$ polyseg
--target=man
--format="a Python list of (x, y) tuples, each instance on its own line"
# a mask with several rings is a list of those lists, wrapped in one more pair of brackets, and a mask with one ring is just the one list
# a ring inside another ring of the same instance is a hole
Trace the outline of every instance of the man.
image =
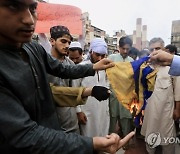
[(132, 58), (134, 59), (132, 60), (136, 60), (140, 57), (138, 57), (140, 51), (136, 48), (135, 47), (131, 47), (131, 50), (130, 48), (128, 55)]
[[(78, 64), (82, 62), (83, 61), (83, 57), (82, 53), (83, 53), (81, 45), (79, 42), (75, 41), (76, 42), (71, 42), (70, 46), (69, 47), (69, 54), (68, 54), (70, 59), (76, 64)], [(86, 115), (82, 112), (81, 111), (80, 107), (78, 107), (76, 108), (77, 112), (78, 121), (79, 125), (82, 124), (86, 124), (87, 119)], [(81, 79), (76, 79), (78, 80), (73, 80), (74, 85), (78, 87), (79, 86), (80, 86)]]
[[(144, 134), (146, 143), (147, 143), (146, 148), (149, 154), (154, 154), (156, 150), (155, 146), (152, 149), (151, 141), (149, 136), (153, 133), (159, 134), (162, 140), (162, 142), (158, 144), (162, 146), (163, 154), (175, 153), (175, 148), (174, 144), (164, 142), (163, 138), (167, 138), (176, 137), (175, 126), (173, 117), (173, 113), (175, 119), (179, 118), (179, 110), (178, 112), (180, 105), (180, 96), (179, 92), (180, 88), (179, 82), (180, 84), (180, 77), (173, 77), (168, 74), (169, 68), (170, 67), (158, 67), (157, 77), (156, 78), (155, 87), (153, 93), (149, 99), (147, 101), (147, 105), (145, 111), (144, 119), (141, 131), (141, 132), (143, 136)], [(164, 49), (164, 41), (160, 38), (154, 38), (149, 42), (150, 51), (156, 51), (154, 50)]]
[[(108, 100), (100, 101), (97, 100), (92, 97), (88, 97), (86, 104), (84, 105), (79, 106), (77, 110), (78, 119), (79, 119), (81, 135), (90, 137), (99, 136), (103, 136), (108, 133), (109, 125), (109, 111)], [(84, 60), (81, 64), (83, 65), (96, 63), (105, 57), (107, 53), (107, 45), (105, 41), (100, 38), (96, 38), (91, 41), (90, 46), (88, 58)], [(108, 83), (106, 79), (106, 76), (105, 71), (97, 71), (94, 76), (90, 77), (86, 77), (81, 80), (78, 86), (89, 87), (98, 86), (96, 85), (101, 86), (108, 87)]]
[(3, 154), (7, 153), (10, 154), (39, 153), (37, 154), (47, 153), (51, 154), (58, 153), (78, 153), (76, 154), (92, 153), (93, 150), (104, 151), (113, 153), (123, 145), (128, 139), (132, 137), (133, 133), (120, 141), (118, 136), (114, 134), (104, 137), (93, 137), (95, 138), (82, 137), (76, 134), (67, 134), (59, 130), (60, 126), (53, 101), (51, 92), (47, 78), (47, 73), (63, 78), (77, 78), (90, 75), (94, 75), (94, 70), (105, 69), (114, 65), (106, 59), (105, 59), (93, 65), (77, 66), (65, 66), (47, 54), (45, 50), (38, 44), (31, 41), (31, 37), (34, 31), (37, 18), (36, 10), (37, 6), (36, 0), (1, 0), (0, 3), (0, 78), (0, 139), (0, 150)]
[[(109, 101), (110, 110), (110, 127), (109, 132), (111, 133), (116, 131), (116, 125), (118, 121), (118, 123), (120, 128), (120, 132), (117, 132), (123, 136), (126, 136), (131, 130), (132, 132), (132, 116), (129, 110), (128, 110), (120, 103), (118, 101), (116, 97), (114, 91), (110, 97), (110, 103)], [(110, 59), (115, 62), (130, 62), (134, 60), (132, 58), (128, 56), (129, 51), (132, 46), (132, 41), (130, 38), (126, 37), (122, 37), (119, 41), (119, 49), (120, 53), (116, 54), (113, 54), (108, 57)], [(127, 149), (129, 147), (127, 146), (123, 149)]]
[(72, 41), (69, 47), (69, 52), (68, 53), (69, 59), (70, 59), (76, 64), (80, 64), (78, 63), (82, 62), (83, 58), (83, 51), (80, 43), (76, 41), (73, 42)]
[[(51, 51), (51, 55), (56, 58), (62, 63), (65, 65), (74, 65), (74, 62), (70, 60), (67, 56), (68, 54), (68, 50), (70, 43), (72, 40), (72, 36), (71, 36), (68, 28), (64, 26), (58, 25), (59, 26), (54, 26), (50, 28), (50, 33), (51, 37), (50, 40), (52, 47)], [(67, 133), (73, 132), (75, 133), (79, 133), (79, 129), (78, 122), (76, 114), (76, 110), (75, 107), (57, 107), (57, 110), (58, 116), (60, 120), (62, 130)], [(49, 80), (52, 83), (56, 86), (72, 87), (73, 86), (72, 81), (71, 79), (62, 79), (57, 77), (51, 76)]]

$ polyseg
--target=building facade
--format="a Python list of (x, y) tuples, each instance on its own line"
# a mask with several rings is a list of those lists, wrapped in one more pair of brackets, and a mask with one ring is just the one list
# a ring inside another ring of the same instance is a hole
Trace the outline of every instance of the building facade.
[(84, 48), (85, 52), (88, 52), (89, 46), (91, 41), (95, 38), (102, 38), (107, 42), (108, 46), (108, 50), (112, 50), (113, 46), (111, 45), (111, 41), (112, 42), (110, 37), (107, 37), (106, 33), (107, 32), (91, 24), (91, 20), (89, 18), (89, 14), (90, 13), (86, 12), (82, 14), (83, 27), (83, 31), (82, 42), (80, 38), (79, 41), (82, 45)]
[(180, 20), (174, 20), (176, 21), (172, 21), (171, 37), (171, 44), (175, 45), (176, 46), (178, 50), (178, 54), (180, 54)]
[(126, 34), (124, 30), (119, 30), (121, 31), (115, 31), (114, 35), (113, 36), (113, 45), (115, 45), (118, 50), (119, 46), (118, 48), (119, 45), (119, 41), (121, 37), (126, 36)]
[(141, 18), (137, 18), (136, 23), (136, 30), (133, 31), (133, 37), (132, 35), (133, 45), (134, 47), (141, 51), (142, 50), (146, 48), (148, 48), (147, 33), (147, 25), (142, 25), (142, 20)]

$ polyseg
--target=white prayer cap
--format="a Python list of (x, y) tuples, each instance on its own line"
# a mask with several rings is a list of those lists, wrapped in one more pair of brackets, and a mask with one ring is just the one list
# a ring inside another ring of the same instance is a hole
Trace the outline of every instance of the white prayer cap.
[(92, 40), (90, 44), (90, 48), (89, 51), (92, 51), (96, 53), (103, 54), (107, 54), (107, 45), (105, 41), (103, 40), (105, 39), (100, 38), (96, 38)]
[(75, 41), (73, 43), (72, 41), (69, 47), (69, 49), (72, 48), (78, 48), (82, 49), (81, 44), (79, 42)]

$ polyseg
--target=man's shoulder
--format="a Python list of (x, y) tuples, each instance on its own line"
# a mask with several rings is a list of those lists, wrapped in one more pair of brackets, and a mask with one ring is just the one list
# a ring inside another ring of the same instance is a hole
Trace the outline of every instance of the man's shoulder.
[(79, 64), (83, 65), (88, 64), (92, 64), (90, 60), (84, 60), (80, 63)]
[(107, 57), (110, 58), (114, 58), (119, 56), (119, 54), (111, 54)]
[(46, 53), (45, 49), (37, 42), (35, 41), (31, 41), (33, 42), (25, 43), (22, 48), (28, 52), (32, 54), (35, 54), (37, 56), (41, 56)]
[(69, 57), (65, 57), (65, 59), (67, 63), (67, 64), (71, 65), (75, 65), (75, 64)]
[(108, 56), (108, 60), (109, 59), (115, 62), (118, 61), (120, 61), (122, 59), (120, 54), (118, 53), (116, 54), (112, 54)]
[(39, 43), (35, 41), (30, 41), (32, 42), (25, 43), (23, 46), (31, 48), (35, 49), (34, 48), (38, 49), (36, 48), (41, 48), (42, 49), (43, 48)]
[(135, 60), (131, 57), (129, 55), (127, 58), (127, 61), (131, 62)]

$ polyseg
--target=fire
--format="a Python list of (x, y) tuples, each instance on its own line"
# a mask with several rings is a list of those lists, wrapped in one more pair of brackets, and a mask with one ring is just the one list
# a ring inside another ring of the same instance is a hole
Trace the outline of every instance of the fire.
[(139, 109), (139, 105), (137, 101), (138, 100), (133, 99), (133, 100), (130, 106), (130, 109), (129, 109), (131, 113), (135, 118), (136, 114), (136, 113)]
[(140, 108), (139, 103), (136, 99), (134, 99), (131, 104), (129, 108), (130, 111), (134, 120), (135, 120), (136, 116), (137, 116), (141, 116), (140, 117), (139, 121), (140, 119), (139, 124), (140, 125), (142, 125), (143, 121), (144, 114), (144, 110), (141, 110), (140, 114), (139, 112), (138, 115), (137, 115), (137, 111), (138, 112)]

